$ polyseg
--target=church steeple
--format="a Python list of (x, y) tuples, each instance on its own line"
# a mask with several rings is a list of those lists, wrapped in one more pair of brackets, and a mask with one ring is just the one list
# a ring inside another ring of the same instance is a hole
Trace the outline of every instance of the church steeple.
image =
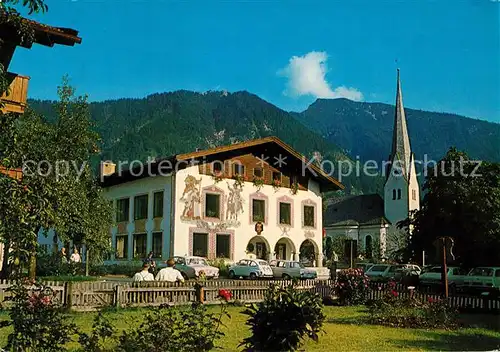
[(392, 148), (389, 161), (394, 165), (390, 168), (396, 167), (401, 170), (403, 175), (408, 178), (410, 172), (411, 154), (411, 150), (403, 102), (400, 78), (400, 71), (398, 67), (397, 72), (397, 87), (396, 98), (395, 113), (393, 133)]
[(410, 215), (412, 210), (419, 209), (419, 187), (416, 172), (414, 155), (411, 150), (406, 118), (403, 103), (399, 68), (397, 71), (397, 83), (396, 102), (394, 120), (392, 147), (388, 168), (387, 179), (384, 188), (384, 205), (386, 218), (390, 221), (391, 224), (396, 225), (401, 221), (407, 219)]

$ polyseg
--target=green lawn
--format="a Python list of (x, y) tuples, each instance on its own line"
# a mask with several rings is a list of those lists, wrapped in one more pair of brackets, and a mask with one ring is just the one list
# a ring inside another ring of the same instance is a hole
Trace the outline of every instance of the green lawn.
[(36, 278), (44, 282), (52, 281), (61, 282), (67, 282), (69, 281), (74, 282), (78, 282), (95, 281), (99, 280), (102, 278), (91, 276), (87, 276), (79, 275), (75, 276), (71, 275), (66, 275), (68, 276), (41, 276)]
[[(369, 325), (355, 325), (354, 320), (363, 318), (366, 314), (362, 307), (325, 307), (327, 321), (324, 327), (326, 333), (320, 336), (319, 343), (308, 341), (304, 347), (306, 351), (395, 351), (403, 349), (411, 351), (434, 350), (448, 351), (453, 350), (473, 350), (477, 351), (494, 350), (500, 346), (500, 332), (498, 324), (496, 326), (497, 330), (481, 328), (469, 328), (451, 332), (439, 330), (403, 329)], [(241, 313), (242, 307), (228, 307), (232, 318), (226, 320), (226, 326), (223, 330), (226, 335), (218, 344), (225, 351), (238, 351), (238, 343), (250, 333), (245, 325), (246, 316)], [(138, 325), (147, 309), (136, 309), (106, 313), (120, 331), (127, 328)], [(74, 320), (82, 329), (90, 331), (95, 313), (76, 313), (71, 315)], [(0, 333), (0, 345), (3, 346), (6, 342), (8, 331), (4, 328)], [(489, 318), (498, 323), (499, 316), (489, 316)], [(483, 318), (475, 317), (478, 322), (484, 322)], [(1, 318), (6, 318), (5, 313), (1, 313)], [(218, 306), (210, 309), (219, 310)]]

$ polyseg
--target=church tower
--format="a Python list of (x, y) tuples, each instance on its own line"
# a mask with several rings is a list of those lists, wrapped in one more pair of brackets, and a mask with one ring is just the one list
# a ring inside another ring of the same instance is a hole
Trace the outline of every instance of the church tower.
[(397, 225), (398, 222), (406, 219), (411, 211), (420, 208), (419, 187), (416, 173), (414, 155), (411, 150), (410, 142), (403, 103), (400, 78), (400, 73), (398, 68), (397, 73), (397, 84), (396, 101), (391, 154), (388, 161), (389, 164), (386, 171), (386, 181), (384, 187), (384, 204), (385, 216), (393, 225)]

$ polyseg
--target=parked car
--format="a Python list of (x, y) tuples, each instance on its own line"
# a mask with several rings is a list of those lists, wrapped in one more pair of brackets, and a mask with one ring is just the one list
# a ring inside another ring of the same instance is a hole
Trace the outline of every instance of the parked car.
[(243, 259), (235, 264), (229, 267), (229, 278), (241, 278), (239, 277), (248, 278), (254, 280), (258, 278), (273, 278), (273, 272), (271, 268), (267, 262), (263, 260), (255, 259)]
[(422, 272), (422, 270), (418, 265), (414, 264), (402, 264), (402, 269), (405, 273), (407, 275), (420, 275)]
[[(204, 272), (206, 278), (219, 278), (219, 269), (215, 267), (209, 265), (206, 259), (202, 257), (192, 256), (174, 256), (173, 258), (175, 262), (174, 268), (180, 271), (183, 277), (186, 279), (198, 278), (201, 272)], [(159, 268), (165, 267), (165, 264), (160, 264)]]
[[(434, 266), (426, 271), (419, 275), (419, 284), (423, 286), (427, 286), (440, 285), (441, 281), (442, 266)], [(461, 289), (464, 285), (467, 273), (467, 272), (462, 269), (458, 267), (447, 267), (447, 271), (448, 283), (450, 289)]]
[(431, 265), (429, 264), (427, 264), (421, 267), (422, 271), (422, 273), (428, 272), (429, 271), (436, 266), (435, 264)]
[(354, 266), (357, 268), (361, 268), (366, 274), (366, 271), (374, 265), (373, 263), (358, 263)]
[(313, 279), (317, 278), (317, 272), (314, 270), (305, 268), (303, 264), (297, 261), (281, 260), (276, 260), (271, 263), (272, 272), (275, 278), (292, 279), (290, 278)]
[(465, 284), (467, 289), (474, 291), (489, 292), (500, 293), (500, 267), (478, 267), (471, 270), (465, 278)]
[(402, 269), (402, 265), (379, 264), (375, 264), (368, 269), (365, 273), (372, 281), (388, 281), (391, 279), (396, 279), (398, 269)]

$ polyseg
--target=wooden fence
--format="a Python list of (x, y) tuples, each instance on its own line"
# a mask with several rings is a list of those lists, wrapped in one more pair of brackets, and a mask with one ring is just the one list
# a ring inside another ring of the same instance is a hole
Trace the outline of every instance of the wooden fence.
[[(64, 282), (51, 281), (43, 283), (51, 287), (54, 292), (55, 299), (60, 302), (66, 303), (66, 297), (67, 287)], [(11, 295), (10, 291), (8, 289), (12, 284), (12, 282), (7, 280), (0, 280), (0, 303), (3, 307), (7, 307), (11, 304), (8, 299)]]
[[(446, 298), (449, 305), (462, 311), (487, 312), (500, 313), (500, 297), (488, 295), (482, 296), (476, 296), (461, 294), (457, 294)], [(443, 299), (441, 295), (428, 288), (423, 288), (418, 290), (412, 289), (398, 283), (393, 289), (397, 292), (398, 298), (405, 299), (412, 297), (422, 301), (428, 301), (431, 299), (435, 301)], [(368, 298), (373, 300), (381, 298), (386, 293), (389, 286), (388, 284), (371, 283), (370, 286), (371, 289), (368, 295)]]
[[(290, 285), (292, 281), (278, 280), (210, 280), (203, 282), (203, 289), (197, 291), (195, 286), (196, 282), (190, 281), (183, 283), (155, 282), (132, 283), (112, 282), (44, 282), (55, 291), (57, 299), (68, 308), (75, 311), (91, 311), (109, 307), (141, 307), (165, 305), (182, 305), (197, 301), (201, 301), (208, 304), (221, 303), (217, 296), (220, 289), (225, 289), (230, 291), (234, 300), (244, 303), (258, 302), (263, 300), (266, 291), (271, 283), (284, 287)], [(449, 304), (462, 310), (469, 310), (477, 312), (495, 312), (500, 313), (500, 297), (457, 295), (448, 298)], [(296, 287), (300, 290), (315, 292), (322, 297), (334, 297), (333, 280), (300, 280)], [(402, 285), (396, 285), (395, 289), (398, 293), (398, 297), (403, 299), (412, 296), (426, 301), (430, 298), (436, 300), (440, 298), (439, 294), (412, 290)], [(368, 299), (376, 299), (381, 298), (388, 288), (387, 284), (371, 283)], [(7, 289), (11, 283), (7, 281), (0, 281), (0, 302), (10, 295)]]
[[(106, 282), (91, 282), (69, 283), (67, 287), (67, 306), (76, 311), (94, 310), (110, 306), (119, 307), (137, 307), (167, 305), (182, 305), (197, 301), (202, 301), (208, 304), (217, 304), (221, 301), (217, 298), (220, 289), (230, 290), (233, 299), (245, 303), (258, 302), (263, 300), (266, 291), (271, 283), (282, 286), (288, 286), (293, 282), (283, 280), (261, 281), (257, 280), (251, 281), (225, 280), (223, 281), (204, 281), (202, 290), (197, 292), (194, 282), (177, 283), (161, 282), (128, 283)], [(300, 290), (306, 290), (319, 293), (323, 297), (333, 295), (333, 282), (329, 280), (301, 280), (296, 287)]]

